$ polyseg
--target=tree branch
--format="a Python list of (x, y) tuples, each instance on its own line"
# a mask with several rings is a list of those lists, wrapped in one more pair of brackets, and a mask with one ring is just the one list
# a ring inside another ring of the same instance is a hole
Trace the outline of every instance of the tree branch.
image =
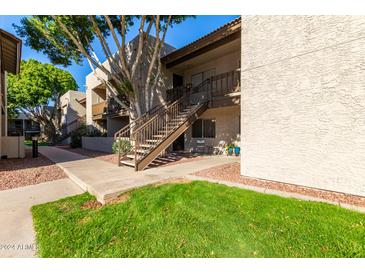
[(112, 74), (114, 71), (117, 75), (119, 74), (116, 68), (115, 67), (116, 61), (111, 51), (98, 26), (96, 21), (95, 20), (94, 16), (89, 16), (96, 34), (102, 47), (102, 49), (109, 64), (111, 71), (112, 69)]
[(96, 67), (98, 68), (107, 75), (111, 78), (115, 80), (117, 82), (119, 82), (119, 80), (114, 77), (112, 73), (105, 68), (102, 64), (100, 64), (93, 59), (88, 53), (82, 44), (81, 41), (77, 40), (76, 38), (68, 29), (57, 16), (51, 15), (54, 20), (59, 24), (62, 29), (66, 34), (72, 41), (77, 47), (82, 54)]
[(134, 63), (132, 67), (131, 74), (131, 78), (133, 78), (136, 70), (139, 64), (142, 54), (143, 47), (144, 43), (144, 25), (146, 18), (146, 16), (142, 16), (142, 17), (139, 29), (139, 36), (138, 47), (136, 57)]
[(126, 66), (126, 62), (124, 62), (121, 60), (125, 58), (125, 53), (123, 52), (122, 51), (121, 45), (115, 31), (109, 16), (105, 15), (105, 19), (111, 32), (116, 45), (117, 45), (118, 51), (119, 56), (122, 69), (127, 78), (130, 79), (130, 74), (128, 69)]

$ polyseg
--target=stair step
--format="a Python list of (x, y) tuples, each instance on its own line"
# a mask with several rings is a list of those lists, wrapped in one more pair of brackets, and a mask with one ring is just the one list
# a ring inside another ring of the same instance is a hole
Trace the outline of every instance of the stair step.
[(135, 163), (134, 160), (123, 160), (122, 159), (121, 164), (132, 167), (135, 167)]
[(135, 154), (128, 154), (125, 156), (129, 159), (135, 159)]
[[(177, 160), (169, 157), (157, 157), (157, 158), (153, 160), (154, 161), (149, 164), (153, 166), (158, 166), (162, 164), (165, 164), (170, 163), (175, 161)], [(134, 167), (135, 165), (135, 160), (134, 162), (135, 156), (134, 154), (129, 154), (125, 156), (129, 159), (123, 160), (120, 162), (125, 165)]]
[(152, 135), (153, 138), (162, 138), (165, 136), (161, 134), (156, 134), (158, 135)]
[(152, 144), (144, 143), (145, 144), (140, 144), (141, 148), (142, 147), (150, 148), (154, 146)]
[(145, 141), (147, 142), (145, 143), (151, 143), (155, 144), (155, 143), (159, 142), (159, 140), (149, 139)]
[(149, 150), (141, 148), (142, 149), (138, 149), (136, 150), (137, 154), (146, 154)]

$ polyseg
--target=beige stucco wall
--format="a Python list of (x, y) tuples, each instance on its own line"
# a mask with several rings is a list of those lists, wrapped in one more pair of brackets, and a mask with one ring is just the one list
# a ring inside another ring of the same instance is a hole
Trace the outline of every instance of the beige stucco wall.
[(365, 17), (348, 16), (242, 16), (242, 95), (241, 106), (242, 152), (241, 171), (242, 175), (361, 195), (365, 196), (365, 27)]
[(6, 155), (9, 158), (24, 158), (25, 156), (24, 140), (24, 136), (2, 136), (0, 140), (1, 141), (2, 151), (2, 155)]
[(122, 117), (108, 118), (107, 121), (107, 136), (110, 137), (114, 137), (115, 133), (119, 130), (128, 125), (129, 121), (129, 117), (128, 116), (124, 116)]
[(87, 95), (83, 92), (70, 90), (66, 93), (60, 98), (61, 107), (63, 111), (61, 118), (61, 123), (64, 124), (68, 124), (77, 119), (86, 115), (86, 108), (77, 101), (83, 99)]
[(185, 151), (191, 151), (196, 145), (196, 141), (205, 139), (205, 145), (213, 147), (218, 145), (219, 141), (224, 140), (227, 144), (234, 143), (235, 145), (239, 145), (240, 139), (240, 108), (237, 104), (237, 106), (225, 107), (210, 109), (207, 110), (198, 118), (203, 119), (212, 119), (216, 121), (216, 138), (192, 138), (192, 128), (190, 127), (185, 133)]
[(215, 70), (215, 75), (228, 72), (236, 69), (239, 67), (240, 57), (240, 51), (238, 50), (228, 53), (224, 52), (220, 53), (219, 48), (214, 58), (212, 58), (208, 61), (185, 70), (181, 74), (184, 78), (184, 84), (190, 84), (192, 79), (192, 75), (206, 71), (211, 70)]

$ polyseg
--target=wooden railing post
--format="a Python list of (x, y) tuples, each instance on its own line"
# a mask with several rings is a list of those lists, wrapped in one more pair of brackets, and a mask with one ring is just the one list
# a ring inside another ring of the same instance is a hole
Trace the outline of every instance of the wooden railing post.
[(120, 137), (117, 139), (118, 143), (118, 166), (120, 166), (121, 162), (121, 139)]

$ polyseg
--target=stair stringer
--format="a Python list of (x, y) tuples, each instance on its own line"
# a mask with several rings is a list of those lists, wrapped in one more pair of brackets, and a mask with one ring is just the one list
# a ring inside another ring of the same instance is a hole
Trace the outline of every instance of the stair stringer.
[(135, 170), (137, 171), (141, 171), (145, 169), (149, 164), (159, 156), (162, 151), (163, 151), (169, 146), (183, 133), (203, 114), (208, 107), (208, 103), (204, 103), (191, 115), (176, 129), (172, 132), (163, 140), (146, 155), (143, 159), (138, 162), (135, 163)]

